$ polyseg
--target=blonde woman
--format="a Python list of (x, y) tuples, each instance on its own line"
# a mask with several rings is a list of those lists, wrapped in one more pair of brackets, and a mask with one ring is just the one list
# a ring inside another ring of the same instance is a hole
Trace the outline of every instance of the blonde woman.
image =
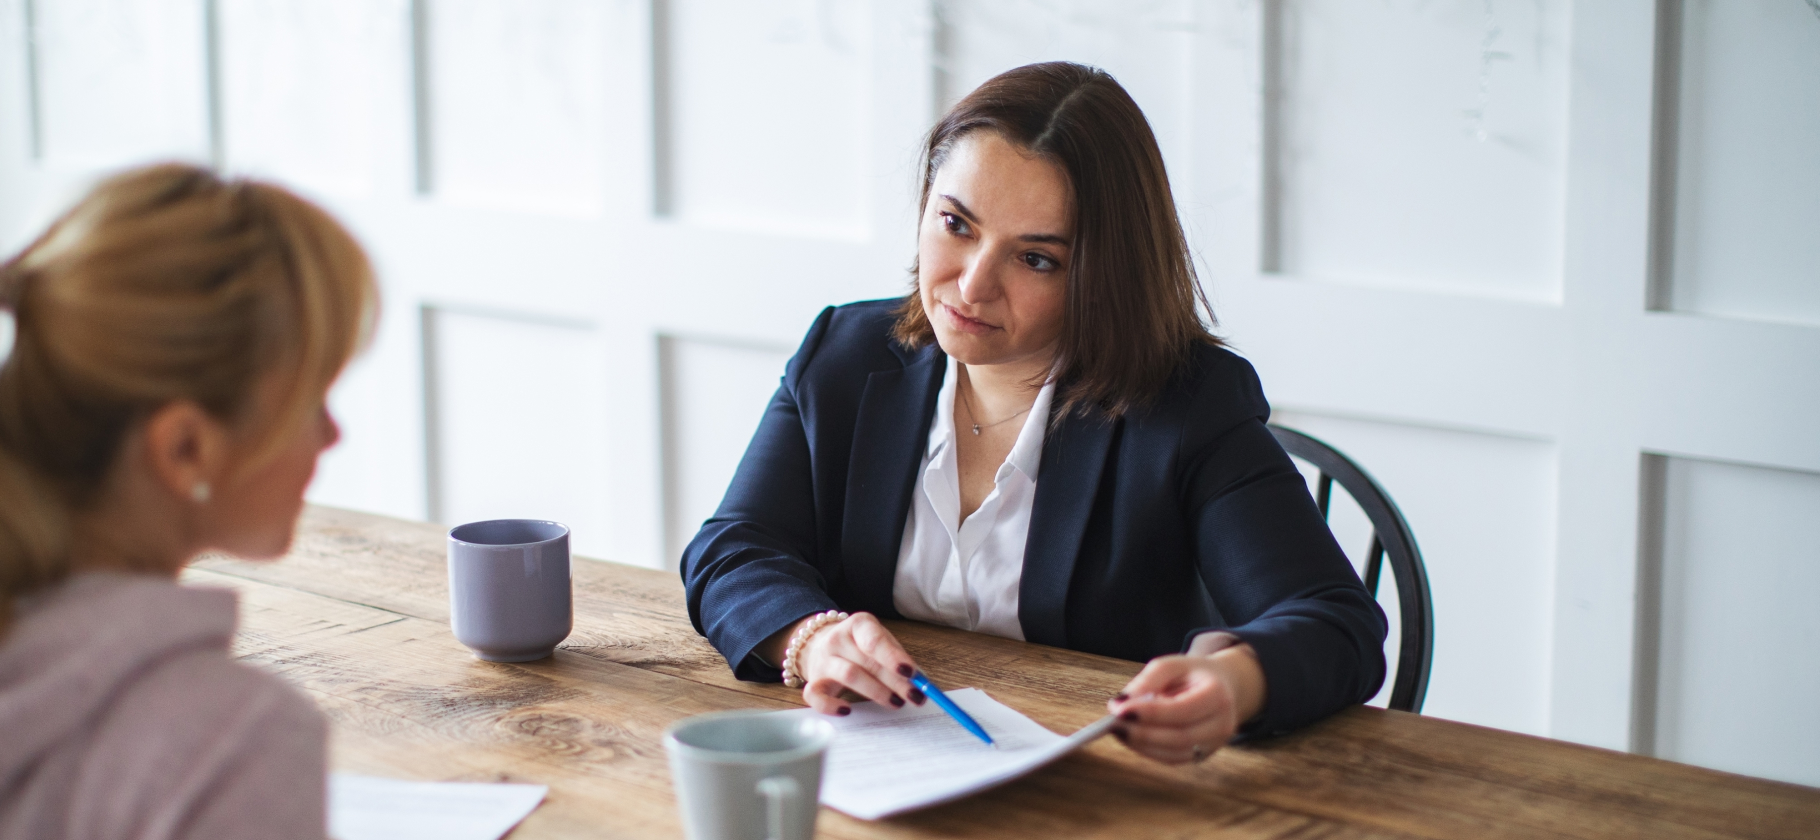
[(201, 168), (167, 164), (129, 172), (102, 183), (30, 246), (0, 267), (0, 303), (15, 319), (13, 347), (0, 369), (0, 738), (0, 836), (40, 838), (323, 838), (326, 722), (307, 699), (278, 679), (229, 659), (237, 604), (232, 593), (177, 585), (179, 569), (204, 550), (273, 559), (286, 551), (318, 456), (339, 434), (324, 406), (325, 392), (368, 332), (376, 302), (369, 264), (356, 242), (322, 210), (273, 185), (221, 179)]

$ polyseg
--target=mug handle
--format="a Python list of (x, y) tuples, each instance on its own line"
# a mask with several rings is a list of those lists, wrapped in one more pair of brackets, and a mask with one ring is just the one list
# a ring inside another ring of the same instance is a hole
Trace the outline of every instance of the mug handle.
[(794, 813), (797, 799), (801, 796), (801, 787), (794, 779), (787, 776), (775, 776), (760, 780), (757, 784), (756, 791), (766, 801), (767, 821), (767, 840), (790, 840), (785, 834), (785, 822), (789, 815)]

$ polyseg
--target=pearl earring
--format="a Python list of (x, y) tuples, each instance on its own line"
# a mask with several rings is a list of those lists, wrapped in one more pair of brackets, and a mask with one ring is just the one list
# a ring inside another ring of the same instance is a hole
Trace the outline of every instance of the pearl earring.
[(211, 490), (209, 484), (203, 481), (199, 481), (193, 485), (191, 492), (191, 496), (194, 501), (199, 504), (208, 502), (211, 496)]

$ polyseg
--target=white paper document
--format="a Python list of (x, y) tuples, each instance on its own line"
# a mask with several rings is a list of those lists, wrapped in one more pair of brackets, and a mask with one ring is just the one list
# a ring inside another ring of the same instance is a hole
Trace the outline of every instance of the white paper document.
[[(1106, 717), (1067, 737), (1059, 736), (975, 688), (948, 691), (947, 696), (972, 716), (993, 738), (997, 746), (985, 745), (932, 703), (891, 710), (870, 702), (854, 704), (850, 717), (827, 717), (837, 731), (826, 759), (820, 797), (821, 803), (858, 818), (871, 820), (964, 797), (1029, 773), (1108, 732), (1114, 719)], [(779, 714), (816, 714), (804, 709)]]
[(336, 773), (329, 776), (329, 836), (335, 840), (497, 840), (535, 810), (549, 789), (541, 785), (407, 781)]

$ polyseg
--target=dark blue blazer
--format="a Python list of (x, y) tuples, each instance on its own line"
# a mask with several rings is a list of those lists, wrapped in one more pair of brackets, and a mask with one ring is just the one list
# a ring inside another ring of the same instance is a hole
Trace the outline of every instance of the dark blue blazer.
[[(1264, 426), (1270, 411), (1251, 365), (1224, 349), (1200, 345), (1186, 368), (1153, 405), (1113, 421), (1069, 416), (1045, 437), (1019, 590), (1019, 618), (1027, 641), (1138, 661), (1180, 651), (1193, 633), (1226, 629), (1254, 646), (1267, 679), (1267, 708), (1245, 731), (1253, 735), (1286, 731), (1372, 697), (1383, 681), (1386, 623), (1312, 503), (1305, 481)], [(801, 617), (831, 608), (894, 617), (893, 581), (910, 502), (948, 358), (933, 344), (912, 352), (890, 338), (895, 300), (862, 302), (822, 311), (793, 357), (718, 511), (685, 549), (681, 567), (691, 619), (744, 680), (778, 680), (780, 673), (752, 653), (760, 642)]]

